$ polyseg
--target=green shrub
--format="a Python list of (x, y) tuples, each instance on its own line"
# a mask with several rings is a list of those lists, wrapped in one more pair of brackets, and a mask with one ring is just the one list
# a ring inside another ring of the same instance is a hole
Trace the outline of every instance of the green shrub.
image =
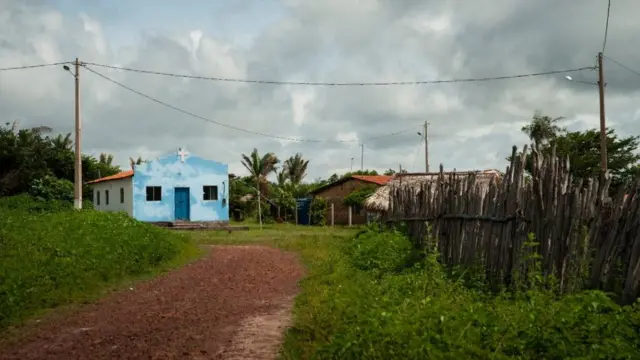
[(477, 289), (466, 288), (461, 281), (453, 280), (437, 261), (436, 255), (426, 256), (412, 267), (401, 270), (402, 259), (412, 253), (398, 233), (378, 233), (368, 229), (341, 246), (331, 242), (326, 244), (339, 250), (310, 268), (310, 274), (302, 283), (303, 293), (296, 299), (295, 326), (287, 333), (282, 357), (290, 359), (519, 359), (545, 359), (640, 358), (640, 313), (638, 305), (619, 307), (601, 291), (587, 291), (559, 298), (554, 293), (541, 290), (497, 295)]
[[(27, 194), (18, 195), (7, 197), (0, 197), (0, 208), (11, 210), (19, 210), (29, 212), (34, 212), (38, 213), (45, 212), (58, 212), (74, 210), (73, 199), (71, 201), (54, 199), (48, 200), (37, 198)], [(94, 209), (93, 203), (88, 200), (83, 200), (83, 210), (90, 210)]]
[(376, 188), (372, 186), (365, 186), (365, 187), (355, 190), (348, 194), (343, 200), (343, 205), (347, 206), (351, 206), (357, 213), (363, 208), (365, 200), (375, 192)]
[(370, 228), (358, 234), (353, 240), (351, 240), (345, 243), (344, 251), (349, 255), (350, 262), (355, 268), (366, 271), (374, 271), (378, 273), (389, 273), (398, 271), (404, 268), (412, 258), (413, 250), (411, 243), (402, 234), (395, 232), (380, 232)]
[(50, 207), (44, 212), (35, 212), (34, 208), (41, 209), (42, 202), (29, 205), (28, 197), (5, 198), (0, 209), (1, 224), (0, 229), (0, 329), (43, 310), (75, 301), (83, 301), (96, 295), (106, 286), (117, 283), (128, 277), (146, 274), (160, 268), (183, 255), (187, 249), (192, 249), (186, 238), (155, 226), (139, 222), (122, 213), (110, 213), (90, 211), (54, 211)]
[(325, 198), (318, 197), (314, 197), (311, 203), (310, 208), (310, 220), (312, 225), (324, 226), (326, 223), (326, 213), (328, 208), (328, 204)]
[(35, 179), (30, 184), (29, 194), (40, 200), (58, 200), (70, 202), (73, 202), (74, 198), (74, 185), (71, 181), (54, 177), (54, 176), (47, 175), (43, 177)]

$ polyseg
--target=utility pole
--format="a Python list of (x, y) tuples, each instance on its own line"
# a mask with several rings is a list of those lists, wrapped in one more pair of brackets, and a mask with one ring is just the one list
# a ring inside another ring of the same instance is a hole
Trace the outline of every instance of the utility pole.
[(607, 170), (607, 144), (606, 129), (605, 106), (605, 98), (604, 94), (605, 88), (603, 66), (603, 54), (601, 51), (598, 55), (598, 69), (599, 81), (598, 79), (599, 93), (600, 117), (601, 160), (601, 168), (603, 175)]
[(361, 172), (363, 169), (363, 164), (364, 148), (364, 144), (361, 144)]
[(353, 163), (354, 159), (355, 158), (351, 157), (350, 169), (351, 173), (353, 170)]
[(75, 72), (74, 76), (75, 80), (75, 153), (74, 180), (74, 205), (75, 209), (82, 209), (82, 175), (81, 140), (81, 130), (80, 107), (80, 100), (79, 79), (80, 75), (79, 71), (80, 65), (78, 58), (75, 59)]
[(428, 126), (429, 124), (426, 120), (424, 123), (424, 132), (425, 152), (425, 169), (428, 174), (429, 171), (429, 160), (428, 141)]
[(260, 227), (260, 229), (261, 231), (263, 226), (262, 223), (261, 203), (260, 183), (260, 176), (258, 176), (257, 179), (258, 179), (257, 186), (256, 191), (257, 189), (257, 195), (258, 215)]

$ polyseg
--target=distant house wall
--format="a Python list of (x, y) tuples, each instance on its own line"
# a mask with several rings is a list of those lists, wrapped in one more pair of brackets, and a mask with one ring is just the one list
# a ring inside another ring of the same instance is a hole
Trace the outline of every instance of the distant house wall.
[[(326, 216), (326, 223), (330, 225), (331, 217), (331, 203), (334, 203), (334, 223), (337, 225), (348, 225), (348, 207), (343, 205), (344, 198), (352, 192), (367, 186), (378, 188), (379, 185), (353, 178), (340, 183), (330, 186), (323, 190), (315, 194), (315, 196), (323, 198), (327, 201), (328, 205)], [(354, 208), (352, 215), (352, 224), (366, 224), (366, 212), (363, 210), (356, 212)]]
[[(132, 178), (128, 176), (128, 178), (113, 180), (92, 184), (91, 186), (93, 194), (93, 203), (96, 210), (103, 211), (123, 211), (133, 217), (132, 186)], [(121, 199), (121, 191), (123, 194), (125, 198)]]
[[(229, 178), (227, 165), (193, 156), (186, 157), (183, 164), (177, 155), (170, 155), (161, 159), (149, 161), (139, 165), (135, 165), (135, 174), (133, 178), (133, 216), (138, 220), (150, 222), (176, 221), (175, 188), (189, 188), (189, 221), (221, 221), (225, 222), (229, 220)], [(148, 186), (160, 186), (161, 197), (160, 201), (147, 201), (147, 190)], [(217, 186), (217, 200), (204, 200), (204, 186)]]

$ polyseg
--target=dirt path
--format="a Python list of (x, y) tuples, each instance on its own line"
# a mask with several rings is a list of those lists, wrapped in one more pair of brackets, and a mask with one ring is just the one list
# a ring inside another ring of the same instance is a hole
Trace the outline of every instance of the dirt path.
[(277, 354), (283, 331), (289, 324), (292, 301), (297, 289), (297, 282), (304, 272), (295, 255), (271, 248), (252, 246), (234, 246), (230, 247), (215, 247), (210, 255), (194, 263), (154, 280), (137, 285), (135, 289), (114, 294), (96, 303), (87, 306), (71, 316), (53, 321), (47, 321), (24, 338), (8, 347), (0, 347), (0, 359), (227, 359), (273, 359)]

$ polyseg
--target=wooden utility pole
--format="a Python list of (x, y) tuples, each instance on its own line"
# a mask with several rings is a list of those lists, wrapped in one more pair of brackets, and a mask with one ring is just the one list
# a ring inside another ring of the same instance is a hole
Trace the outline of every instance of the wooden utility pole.
[(260, 228), (261, 231), (263, 226), (262, 223), (261, 203), (260, 180), (260, 177), (258, 174), (257, 180), (258, 178), (257, 185), (257, 189), (256, 187), (257, 193), (257, 199), (258, 215)]
[(428, 123), (426, 120), (424, 123), (424, 132), (425, 152), (425, 169), (428, 174), (429, 171), (429, 160), (428, 141)]
[(74, 205), (75, 209), (82, 209), (82, 170), (81, 137), (80, 101), (79, 79), (80, 75), (79, 71), (80, 65), (78, 58), (77, 57), (74, 64), (75, 66), (75, 72), (74, 76), (75, 80), (75, 147), (74, 186)]
[(363, 170), (363, 164), (364, 148), (364, 144), (361, 144), (361, 170)]
[(598, 55), (598, 72), (599, 78), (598, 82), (599, 90), (600, 119), (601, 160), (601, 169), (604, 174), (607, 170), (607, 158), (608, 160), (607, 151), (606, 121), (605, 112), (605, 93), (604, 95), (605, 87), (603, 67), (603, 54), (601, 51)]

